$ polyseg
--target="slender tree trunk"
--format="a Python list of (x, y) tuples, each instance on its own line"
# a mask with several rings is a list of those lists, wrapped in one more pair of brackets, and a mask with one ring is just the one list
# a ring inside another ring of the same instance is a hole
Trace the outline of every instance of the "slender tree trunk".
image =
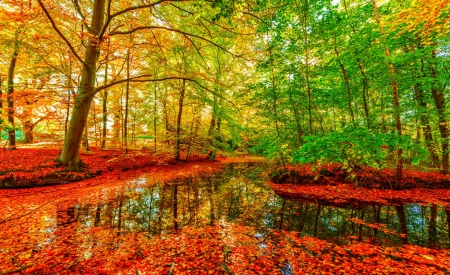
[(162, 100), (163, 107), (163, 111), (165, 128), (165, 137), (167, 144), (167, 146), (170, 146), (170, 137), (169, 139), (170, 131), (170, 125), (168, 112), (167, 107), (167, 86), (166, 88), (165, 95)]
[(334, 50), (343, 76), (345, 83), (347, 94), (348, 109), (350, 117), (352, 122), (354, 122), (354, 115), (351, 102), (351, 93), (349, 80), (346, 69), (340, 58), (340, 56), (339, 51), (337, 47), (336, 34), (334, 34)]
[[(86, 127), (90, 106), (95, 94), (96, 66), (100, 53), (100, 49), (95, 38), (89, 38), (86, 49), (80, 86), (78, 95), (73, 109), (68, 132), (65, 139), (63, 148), (59, 159), (63, 164), (68, 165), (68, 170), (80, 170), (82, 163), (79, 157), (79, 153), (83, 131)], [(91, 28), (93, 32), (99, 33), (104, 21), (105, 9), (105, 4), (106, 0), (95, 0), (92, 16)]]
[(180, 146), (181, 142), (180, 138), (181, 134), (181, 125), (182, 117), (183, 103), (185, 94), (186, 84), (186, 80), (183, 79), (182, 82), (182, 86), (180, 92), (179, 104), (178, 109), (177, 124), (176, 135), (177, 133), (176, 146), (176, 151), (175, 158), (178, 162), (180, 159)]
[[(123, 135), (124, 141), (125, 154), (128, 153), (128, 111), (129, 99), (129, 95), (130, 81), (127, 81), (126, 84), (125, 106), (124, 126), (124, 131)], [(127, 65), (127, 78), (131, 77), (130, 76), (130, 52), (128, 49), (127, 57), (127, 61), (126, 59)]]
[(283, 151), (283, 149), (281, 145), (281, 140), (280, 142), (281, 137), (278, 122), (277, 98), (276, 83), (272, 53), (270, 45), (268, 45), (268, 48), (271, 72), (272, 88), (273, 104), (272, 102), (274, 119), (275, 128), (277, 135), (277, 141), (279, 149), (280, 159), (281, 157), (281, 162), (284, 168), (285, 168), (285, 161)]
[(294, 119), (296, 123), (296, 145), (297, 147), (301, 145), (302, 142), (303, 130), (301, 127), (299, 112), (298, 108), (295, 103), (293, 99), (291, 94), (289, 92), (289, 98), (291, 102), (292, 108), (294, 112)]
[[(367, 76), (365, 73), (365, 71), (363, 63), (361, 60), (358, 50), (355, 47), (355, 55), (357, 63), (362, 79), (363, 87), (362, 91), (362, 95), (363, 107), (367, 126), (370, 130), (371, 126), (369, 108), (368, 93), (369, 85), (369, 81)], [(351, 27), (354, 35), (358, 34), (353, 24), (350, 24)], [(347, 14), (348, 14), (348, 9), (347, 4), (345, 0), (343, 0), (344, 7)]]
[(428, 106), (424, 99), (424, 92), (418, 83), (414, 86), (415, 96), (417, 101), (420, 107), (420, 118), (422, 129), (424, 135), (427, 148), (430, 154), (430, 155), (433, 165), (439, 165), (439, 159), (434, 149), (433, 144), (433, 139), (431, 129), (429, 122), (429, 118), (427, 112)]
[[(441, 162), (441, 173), (447, 174), (449, 170), (449, 155), (448, 150), (449, 148), (448, 133), (446, 116), (445, 101), (443, 91), (439, 89), (438, 85), (438, 81), (437, 77), (438, 77), (437, 65), (434, 64), (430, 66), (431, 71), (431, 75), (434, 81), (431, 88), (432, 94), (438, 114), (439, 122), (438, 126), (441, 138), (442, 159)], [(435, 64), (436, 54), (436, 50), (433, 50), (432, 55), (432, 60)]]
[(450, 240), (450, 209), (445, 209), (447, 223), (447, 227), (449, 242)]
[[(153, 123), (154, 137), (153, 135), (154, 143), (154, 152), (156, 155), (157, 149), (157, 84), (155, 81), (154, 86), (154, 104), (153, 108), (154, 118)], [(155, 71), (155, 76), (156, 74), (156, 69)]]
[(211, 116), (210, 125), (208, 131), (208, 136), (210, 137), (211, 141), (211, 150), (209, 153), (209, 158), (213, 160), (216, 158), (215, 143), (214, 145), (215, 140), (215, 136), (216, 118), (216, 113), (217, 104), (216, 95), (213, 95), (213, 100)]
[(174, 225), (174, 229), (177, 230), (179, 229), (178, 212), (178, 184), (174, 184), (173, 187), (173, 213)]
[[(101, 149), (104, 150), (106, 149), (106, 142), (107, 136), (106, 138), (107, 132), (107, 106), (108, 92), (106, 88), (103, 92), (102, 103), (102, 132), (101, 145)], [(108, 73), (108, 61), (107, 59), (105, 66), (105, 72), (104, 81), (105, 85), (107, 83)]]
[[(14, 119), (14, 101), (13, 97), (14, 89), (14, 76), (18, 53), (19, 47), (17, 39), (14, 43), (14, 50), (11, 58), (10, 65), (8, 69), (8, 76), (7, 103), (8, 107), (7, 118), (13, 128), (15, 124)], [(16, 150), (16, 140), (15, 129), (13, 129), (8, 131), (9, 140), (9, 144), (8, 149), (11, 150)]]
[[(374, 220), (375, 224), (379, 224), (380, 222), (381, 214), (381, 210), (382, 206), (377, 205), (373, 205), (374, 213)], [(373, 244), (375, 244), (377, 243), (378, 229), (379, 228), (374, 228), (373, 231), (374, 231)]]
[[(396, 130), (399, 135), (402, 135), (401, 121), (400, 116), (400, 106), (398, 96), (398, 89), (396, 80), (395, 75), (395, 70), (394, 66), (390, 60), (390, 54), (389, 49), (387, 45), (385, 45), (385, 55), (388, 60), (388, 65), (391, 78), (392, 91), (394, 103), (394, 109), (396, 125)], [(397, 184), (401, 184), (403, 168), (403, 164), (402, 149), (398, 147), (397, 154), (397, 162), (396, 177), (395, 179)], [(380, 16), (378, 10), (377, 4), (376, 4), (375, 0), (371, 0), (372, 4), (374, 10), (377, 23), (378, 23), (380, 34), (384, 36), (384, 31), (381, 22)]]
[[(4, 79), (0, 76), (0, 110), (3, 109), (3, 102), (2, 98), (3, 94), (3, 90), (2, 87)], [(1, 140), (1, 136), (0, 138)]]
[(313, 236), (316, 237), (317, 237), (318, 224), (320, 216), (320, 213), (322, 208), (320, 204), (318, 204), (315, 218), (314, 229)]
[[(358, 242), (361, 242), (363, 237), (363, 225), (361, 222), (358, 227)], [(360, 219), (362, 221), (364, 221), (364, 219), (366, 208), (364, 208), (361, 210)]]
[(357, 57), (357, 61), (361, 76), (362, 76), (363, 87), (362, 92), (362, 97), (364, 112), (367, 126), (370, 130), (371, 126), (369, 108), (368, 94), (369, 86), (369, 81), (366, 74), (365, 75), (365, 70), (362, 62), (359, 57)]

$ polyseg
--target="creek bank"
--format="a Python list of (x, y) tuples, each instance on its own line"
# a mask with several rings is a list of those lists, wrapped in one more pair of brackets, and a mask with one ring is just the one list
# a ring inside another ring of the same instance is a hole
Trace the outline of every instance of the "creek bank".
[(450, 189), (450, 175), (445, 175), (438, 172), (428, 172), (409, 170), (404, 170), (403, 175), (402, 182), (399, 183), (395, 182), (395, 169), (386, 168), (379, 170), (373, 168), (367, 167), (356, 166), (351, 169), (344, 169), (343, 164), (327, 164), (321, 166), (318, 171), (310, 165), (292, 166), (287, 166), (284, 168), (277, 168), (270, 172), (269, 176), (272, 182), (278, 184), (286, 184), (301, 185), (306, 184), (329, 185), (335, 185), (338, 183), (346, 183), (351, 184), (357, 187), (362, 187), (380, 189), (402, 190), (416, 188), (445, 189)]

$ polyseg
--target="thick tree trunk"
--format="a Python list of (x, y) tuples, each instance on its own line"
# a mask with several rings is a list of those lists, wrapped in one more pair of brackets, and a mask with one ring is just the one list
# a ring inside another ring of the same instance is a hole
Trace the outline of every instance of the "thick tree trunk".
[[(14, 127), (14, 102), (13, 98), (14, 88), (14, 75), (18, 54), (18, 41), (14, 41), (14, 50), (8, 70), (8, 78), (7, 101), (8, 109), (7, 116), (8, 122), (12, 125), (10, 126)], [(13, 150), (17, 149), (16, 148), (16, 142), (15, 129), (11, 130), (10, 129), (8, 133), (9, 139), (9, 145), (8, 149)]]
[(180, 92), (179, 104), (177, 120), (177, 130), (176, 128), (177, 134), (176, 147), (175, 158), (177, 161), (180, 160), (180, 148), (181, 140), (180, 142), (181, 128), (182, 113), (183, 107), (183, 103), (185, 94), (186, 84), (186, 80), (183, 79), (182, 82), (182, 86)]
[[(390, 55), (389, 48), (385, 44), (385, 56), (387, 57), (388, 61), (389, 72), (391, 77), (392, 92), (394, 103), (394, 109), (396, 125), (396, 130), (399, 135), (402, 135), (401, 121), (400, 116), (400, 108), (398, 96), (398, 89), (396, 80), (395, 75), (395, 70), (394, 66), (390, 60)], [(403, 162), (402, 149), (398, 147), (397, 152), (397, 166), (395, 178), (397, 184), (400, 184), (402, 180), (403, 166)], [(382, 26), (380, 17), (377, 6), (375, 0), (372, 0), (372, 4), (375, 14), (376, 20), (378, 24), (381, 35), (384, 35), (383, 27)]]
[[(94, 37), (89, 38), (85, 56), (79, 92), (73, 109), (68, 132), (65, 139), (63, 148), (60, 156), (59, 161), (68, 166), (68, 169), (76, 171), (81, 169), (82, 164), (79, 157), (79, 153), (83, 132), (86, 126), (89, 113), (90, 106), (95, 94), (96, 66), (100, 54), (100, 50), (98, 46), (98, 42)], [(93, 32), (99, 32), (103, 24), (105, 11), (105, 4), (106, 0), (95, 0), (92, 18), (91, 28)]]

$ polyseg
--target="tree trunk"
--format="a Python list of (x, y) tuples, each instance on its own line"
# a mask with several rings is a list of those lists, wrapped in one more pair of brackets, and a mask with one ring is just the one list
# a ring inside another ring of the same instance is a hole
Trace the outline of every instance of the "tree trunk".
[(177, 231), (179, 229), (178, 212), (178, 184), (174, 184), (173, 187), (173, 211), (174, 229)]
[[(3, 102), (2, 98), (3, 94), (2, 86), (3, 82), (4, 79), (0, 76), (0, 110), (3, 109)], [(1, 136), (0, 138), (1, 140)]]
[(434, 204), (430, 206), (430, 212), (428, 227), (428, 246), (431, 248), (436, 249), (437, 241), (437, 206), (438, 205)]
[[(431, 65), (430, 67), (431, 71), (431, 75), (434, 81), (431, 89), (436, 108), (438, 113), (439, 123), (438, 127), (440, 132), (441, 140), (442, 157), (441, 164), (441, 172), (447, 175), (449, 168), (449, 156), (448, 152), (447, 152), (449, 148), (448, 135), (447, 123), (446, 119), (445, 100), (444, 96), (443, 91), (438, 88), (438, 82), (437, 78), (438, 76), (437, 67)], [(433, 50), (432, 54), (433, 62), (434, 63), (434, 59), (436, 59), (436, 50)]]
[[(154, 104), (153, 112), (154, 114), (153, 127), (154, 137), (153, 135), (154, 143), (154, 152), (156, 155), (157, 149), (157, 84), (155, 81), (154, 86)], [(155, 76), (156, 74), (156, 69), (155, 71)]]
[(180, 92), (179, 104), (177, 120), (177, 127), (176, 132), (177, 130), (176, 150), (175, 158), (178, 162), (180, 159), (180, 147), (181, 123), (182, 117), (183, 103), (185, 94), (186, 84), (186, 80), (183, 79), (182, 82), (182, 86)]
[(339, 51), (337, 47), (336, 34), (334, 34), (334, 50), (340, 67), (345, 83), (347, 93), (347, 97), (348, 109), (350, 117), (352, 122), (354, 122), (354, 115), (351, 103), (351, 93), (349, 79), (345, 67), (340, 58), (340, 56)]
[[(104, 92), (103, 91), (102, 104), (102, 129), (101, 148), (103, 150), (105, 150), (106, 146), (107, 125), (107, 106), (108, 92), (106, 88)], [(105, 86), (107, 82), (108, 68), (108, 60), (107, 63), (105, 65), (105, 73), (104, 80)]]
[[(10, 64), (8, 71), (8, 79), (7, 100), (8, 110), (7, 115), (8, 121), (14, 128), (14, 102), (13, 98), (14, 88), (14, 76), (15, 70), (18, 54), (18, 42), (17, 39), (14, 43), (14, 52), (13, 52)], [(11, 150), (16, 150), (16, 142), (15, 129), (13, 129), (8, 131), (9, 140), (9, 144), (8, 149)]]
[(33, 130), (34, 132), (34, 126), (35, 126), (31, 121), (27, 120), (28, 121), (25, 121), (23, 126), (24, 132), (24, 143), (27, 144), (32, 144), (34, 141), (34, 135)]
[(318, 223), (319, 223), (320, 213), (322, 209), (321, 204), (318, 204), (315, 218), (314, 227), (313, 236), (316, 237), (317, 237)]
[[(128, 111), (129, 99), (129, 95), (130, 81), (127, 81), (126, 84), (125, 106), (124, 128), (124, 131), (123, 136), (124, 140), (125, 154), (129, 153), (128, 152)], [(127, 65), (127, 78), (131, 77), (130, 76), (130, 52), (128, 49), (127, 57), (127, 61), (126, 59)]]
[(435, 166), (439, 165), (439, 159), (434, 149), (433, 144), (433, 139), (427, 111), (428, 107), (427, 104), (424, 99), (424, 92), (421, 88), (419, 84), (416, 84), (414, 87), (415, 94), (416, 100), (417, 100), (419, 105), (422, 110), (420, 110), (420, 119), (423, 133), (424, 133), (425, 140), (428, 151), (429, 151), (432, 162)]
[[(90, 106), (95, 94), (96, 66), (100, 54), (100, 50), (94, 37), (90, 37), (88, 42), (85, 55), (79, 92), (73, 109), (67, 136), (66, 136), (61, 154), (58, 161), (68, 166), (68, 170), (79, 171), (82, 165), (79, 157), (79, 153), (83, 131), (86, 127)], [(106, 0), (95, 0), (92, 16), (91, 29), (95, 32), (99, 32), (103, 24), (105, 11), (105, 4)]]
[(398, 217), (400, 225), (401, 232), (401, 236), (402, 242), (404, 245), (408, 244), (407, 231), (406, 219), (406, 215), (404, 210), (404, 206), (402, 205), (396, 205), (395, 207)]
[[(392, 92), (394, 103), (394, 109), (396, 124), (396, 130), (399, 135), (402, 135), (402, 132), (400, 116), (400, 108), (398, 96), (398, 90), (397, 83), (395, 77), (395, 70), (394, 66), (390, 60), (390, 55), (389, 48), (385, 44), (385, 56), (387, 57), (388, 61), (389, 72), (391, 77)], [(401, 184), (403, 168), (402, 149), (398, 147), (397, 154), (397, 167), (396, 171), (395, 178), (397, 184)], [(375, 0), (371, 0), (372, 4), (375, 14), (376, 20), (378, 24), (381, 35), (384, 35), (383, 27), (382, 26), (380, 17), (377, 6)]]
[(211, 141), (211, 150), (208, 155), (209, 159), (213, 160), (216, 158), (215, 141), (215, 132), (216, 122), (217, 108), (217, 104), (216, 95), (213, 95), (213, 101), (211, 117), (210, 124), (208, 131), (208, 135)]

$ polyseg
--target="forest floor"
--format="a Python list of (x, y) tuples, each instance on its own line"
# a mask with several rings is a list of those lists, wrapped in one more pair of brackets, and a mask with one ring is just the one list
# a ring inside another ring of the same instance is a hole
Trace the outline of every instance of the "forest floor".
[[(166, 179), (185, 176), (183, 172), (199, 165), (211, 167), (216, 170), (223, 167), (224, 163), (236, 161), (243, 158), (231, 157), (219, 157), (214, 161), (208, 159), (206, 155), (198, 155), (190, 156), (189, 161), (182, 160), (177, 162), (172, 155), (166, 153), (156, 154), (149, 150), (130, 150), (128, 154), (124, 154), (123, 151), (113, 150), (101, 150), (97, 148), (91, 148), (89, 152), (80, 152), (80, 158), (87, 166), (87, 170), (80, 172), (67, 172), (63, 166), (58, 165), (55, 161), (61, 153), (60, 149), (37, 148), (19, 148), (16, 150), (11, 150), (3, 152), (0, 164), (0, 188), (12, 188), (39, 187), (53, 185), (59, 185), (72, 182), (78, 182), (83, 181), (83, 184), (92, 184), (92, 182), (101, 182), (115, 179), (116, 180), (123, 178), (132, 177), (138, 173), (147, 172), (152, 172), (158, 174)], [(250, 161), (256, 159), (247, 157), (245, 161)], [(201, 169), (197, 169), (200, 174)], [(260, 162), (262, 158), (258, 158)]]
[[(146, 185), (192, 176), (201, 176), (220, 171), (227, 163), (263, 161), (256, 157), (219, 158), (217, 162), (208, 160), (203, 156), (195, 156), (188, 162), (175, 162), (171, 156), (162, 154), (154, 157), (151, 151), (133, 151), (126, 155), (118, 151), (103, 151), (94, 149), (89, 153), (82, 153), (81, 158), (88, 165), (95, 176), (74, 183), (19, 189), (0, 189), (0, 274), (220, 274), (282, 274), (286, 275), (297, 274), (448, 274), (450, 263), (450, 251), (445, 249), (433, 249), (412, 245), (393, 247), (355, 241), (342, 245), (284, 230), (271, 230), (269, 234), (261, 237), (255, 228), (231, 223), (222, 220), (203, 228), (186, 227), (176, 232), (149, 238), (145, 232), (116, 232), (108, 228), (96, 227), (88, 224), (63, 222), (73, 205), (97, 205), (99, 200), (108, 201), (115, 198), (144, 174), (151, 175)], [(403, 190), (390, 190), (370, 189), (338, 182), (338, 178), (329, 177), (320, 184), (268, 184), (278, 193), (284, 196), (308, 198), (345, 204), (351, 204), (358, 200), (384, 203), (395, 198), (421, 200), (425, 203), (438, 203), (449, 207), (450, 194), (447, 190), (418, 188)], [(60, 151), (55, 149), (20, 149), (2, 153), (3, 161), (0, 165), (1, 177), (17, 179), (19, 183), (31, 182), (46, 184), (41, 179), (60, 170), (53, 162), (59, 155)], [(300, 173), (311, 173), (311, 167), (293, 166)], [(85, 176), (75, 173), (73, 178)], [(63, 176), (62, 182), (71, 181)]]

